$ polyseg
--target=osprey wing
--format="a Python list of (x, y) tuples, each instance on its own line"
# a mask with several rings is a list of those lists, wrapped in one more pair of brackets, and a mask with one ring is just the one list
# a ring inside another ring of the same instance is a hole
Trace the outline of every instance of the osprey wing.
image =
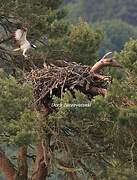
[(26, 40), (26, 36), (27, 32), (22, 30), (23, 29), (17, 29), (14, 34), (14, 36), (15, 40), (21, 43), (21, 44), (25, 42)]

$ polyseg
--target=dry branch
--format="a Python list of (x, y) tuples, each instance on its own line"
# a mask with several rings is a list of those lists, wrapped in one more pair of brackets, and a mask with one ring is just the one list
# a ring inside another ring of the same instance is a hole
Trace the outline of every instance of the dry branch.
[(99, 71), (103, 68), (107, 66), (115, 67), (122, 68), (122, 65), (117, 62), (114, 58), (110, 57), (107, 56), (113, 53), (111, 52), (108, 53), (106, 53), (101, 60), (100, 60), (92, 67), (90, 71), (93, 73), (99, 73)]

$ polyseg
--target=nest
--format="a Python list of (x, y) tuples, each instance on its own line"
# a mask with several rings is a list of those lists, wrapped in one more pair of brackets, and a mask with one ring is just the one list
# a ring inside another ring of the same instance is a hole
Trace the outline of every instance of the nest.
[(42, 104), (46, 107), (48, 106), (49, 107), (52, 102), (53, 95), (61, 98), (63, 96), (64, 92), (69, 91), (75, 98), (75, 94), (76, 90), (78, 90), (83, 93), (90, 98), (91, 98), (96, 95), (100, 94), (104, 95), (106, 92), (107, 87), (107, 83), (106, 81), (101, 79), (95, 74), (90, 72), (91, 68), (90, 66), (81, 65), (74, 62), (69, 62), (61, 61), (61, 63), (60, 64), (58, 60), (58, 64), (56, 61), (56, 65), (54, 64), (45, 65), (42, 69), (34, 69), (30, 71), (32, 72), (27, 73), (26, 76), (27, 81), (28, 81), (32, 82), (34, 91), (34, 95), (37, 103)]

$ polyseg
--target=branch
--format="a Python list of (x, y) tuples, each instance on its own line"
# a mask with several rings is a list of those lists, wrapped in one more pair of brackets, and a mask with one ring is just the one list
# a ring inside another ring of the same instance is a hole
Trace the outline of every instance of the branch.
[(108, 54), (109, 56), (111, 52), (110, 52), (106, 54), (105, 54), (102, 59), (97, 62), (91, 69), (90, 72), (93, 73), (97, 73), (103, 68), (108, 66), (113, 67), (122, 68), (122, 65), (118, 63), (115, 59), (111, 58), (107, 58)]
[(17, 52), (13, 52), (12, 50), (7, 49), (4, 47), (0, 46), (0, 51), (5, 53), (9, 55), (13, 55), (16, 56), (17, 54)]
[(109, 52), (105, 54), (102, 58), (103, 59), (107, 58), (110, 54), (114, 54), (111, 52)]
[(65, 162), (62, 161), (58, 159), (57, 158), (58, 162), (57, 164), (56, 162), (56, 168), (67, 173), (67, 174), (70, 179), (71, 180), (79, 180), (79, 178), (77, 174), (78, 171), (80, 171), (80, 169), (72, 167), (68, 167)]
[(97, 180), (97, 177), (95, 173), (88, 168), (87, 167), (80, 159), (79, 161), (78, 161), (81, 166), (84, 170), (88, 172), (93, 179), (93, 180)]
[(95, 93), (95, 95), (100, 95), (105, 96), (107, 93), (108, 92), (107, 89), (103, 88), (99, 88), (97, 87), (91, 86), (89, 90), (87, 90), (87, 92), (92, 94)]
[(94, 74), (94, 79), (101, 80), (105, 82), (112, 83), (112, 77), (111, 76), (107, 76), (98, 74)]
[(79, 171), (79, 169), (72, 167), (68, 167), (65, 165), (64, 164), (66, 163), (64, 163), (61, 161), (56, 164), (56, 168), (63, 171), (67, 173), (73, 173)]
[(0, 42), (0, 44), (4, 43), (12, 39), (14, 37), (11, 36), (5, 39), (2, 39)]

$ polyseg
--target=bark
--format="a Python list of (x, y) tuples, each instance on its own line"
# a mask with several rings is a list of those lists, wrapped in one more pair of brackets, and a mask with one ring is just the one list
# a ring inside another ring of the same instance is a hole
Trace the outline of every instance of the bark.
[(45, 180), (48, 174), (49, 166), (50, 168), (51, 152), (49, 146), (49, 141), (48, 136), (44, 135), (43, 135), (42, 131), (43, 133), (43, 121), (47, 116), (48, 118), (49, 112), (50, 114), (50, 109), (48, 107), (44, 108), (46, 107), (41, 107), (38, 112), (37, 115), (39, 123), (40, 133), (41, 139), (38, 145), (37, 146), (37, 150), (36, 159), (32, 175), (31, 180)]
[(27, 180), (28, 178), (28, 172), (27, 157), (27, 147), (26, 146), (22, 146), (19, 148), (18, 161), (18, 169), (16, 177), (16, 180)]
[(69, 180), (79, 180), (79, 178), (76, 173), (77, 172), (72, 172), (68, 173), (68, 176)]
[(98, 61), (91, 69), (92, 74), (93, 73), (97, 73), (104, 67), (106, 66), (100, 61)]
[(45, 154), (42, 143), (44, 142), (42, 142), (38, 144), (37, 149), (36, 161), (35, 164), (32, 176), (32, 180), (45, 180), (48, 174), (48, 165), (46, 161), (45, 163), (45, 157), (44, 152)]
[(107, 89), (103, 88), (100, 88), (91, 86), (89, 90), (86, 92), (93, 93), (91, 94), (95, 93), (95, 95), (101, 94), (99, 95), (105, 96), (107, 93)]
[(107, 89), (103, 88), (101, 88), (93, 86), (89, 86), (89, 88), (85, 90), (86, 89), (82, 87), (78, 87), (77, 90), (79, 90), (85, 94), (89, 94), (88, 93), (91, 95), (95, 96), (96, 95), (100, 95), (104, 96), (107, 95), (107, 91), (108, 93)]
[(6, 156), (4, 152), (1, 151), (1, 148), (0, 150), (0, 171), (4, 172), (5, 176), (6, 174), (6, 179), (9, 180), (14, 180), (15, 178), (16, 171), (14, 167), (14, 166)]

